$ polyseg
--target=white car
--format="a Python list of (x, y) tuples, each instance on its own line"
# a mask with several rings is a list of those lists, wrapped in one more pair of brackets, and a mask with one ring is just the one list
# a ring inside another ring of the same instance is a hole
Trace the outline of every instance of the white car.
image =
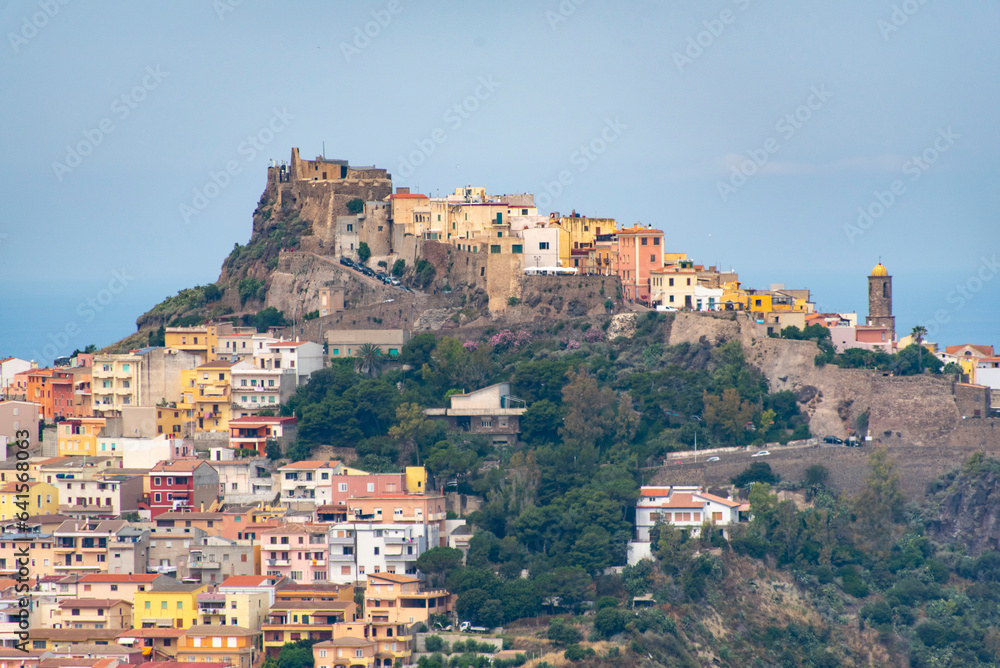
[(707, 459), (706, 462), (716, 462), (720, 461), (720, 458), (716, 456), (715, 456)]
[(753, 457), (759, 457), (768, 456), (771, 454), (769, 451), (763, 450), (757, 452), (750, 456)]

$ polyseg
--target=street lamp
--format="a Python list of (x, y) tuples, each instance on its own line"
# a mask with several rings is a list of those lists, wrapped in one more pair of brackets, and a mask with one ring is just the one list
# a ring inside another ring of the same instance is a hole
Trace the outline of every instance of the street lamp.
[[(694, 442), (694, 462), (697, 463), (697, 429), (696, 427)], [(699, 423), (703, 422), (700, 417), (693, 415), (689, 417), (693, 420), (695, 420)]]

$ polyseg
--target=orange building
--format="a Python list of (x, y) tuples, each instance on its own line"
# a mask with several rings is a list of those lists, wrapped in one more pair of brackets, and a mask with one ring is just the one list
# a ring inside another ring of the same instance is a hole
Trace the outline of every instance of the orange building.
[(65, 417), (72, 417), (77, 415), (74, 391), (75, 376), (71, 372), (55, 369), (48, 368), (44, 369), (33, 369), (27, 372), (27, 393), (26, 400), (36, 403), (41, 407), (41, 414), (46, 421), (51, 422), (58, 416)]
[(663, 245), (663, 231), (655, 229), (638, 226), (619, 230), (617, 234), (617, 253), (610, 254), (617, 260), (617, 272), (621, 279), (625, 299), (636, 302), (650, 303), (650, 276), (652, 271), (660, 271), (664, 268)]

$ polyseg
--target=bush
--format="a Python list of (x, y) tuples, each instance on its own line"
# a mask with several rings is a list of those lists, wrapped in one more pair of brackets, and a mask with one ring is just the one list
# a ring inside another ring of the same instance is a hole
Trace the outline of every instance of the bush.
[(401, 258), (395, 261), (392, 266), (391, 270), (391, 274), (397, 277), (402, 276), (405, 271), (406, 267), (405, 260)]
[(611, 637), (625, 631), (628, 623), (633, 618), (632, 614), (626, 611), (610, 607), (606, 607), (598, 611), (594, 619), (594, 628), (599, 634), (605, 638)]
[(442, 651), (446, 643), (444, 641), (440, 636), (432, 635), (425, 638), (425, 647), (427, 652), (438, 652)]
[(521, 301), (518, 297), (512, 296), (507, 298), (507, 305), (510, 306), (517, 306)]
[(348, 201), (346, 205), (348, 212), (352, 215), (356, 215), (361, 213), (364, 209), (364, 200), (360, 198), (355, 198)]
[(557, 645), (571, 645), (580, 642), (583, 638), (581, 632), (573, 626), (565, 624), (561, 618), (553, 618), (550, 623), (547, 633), (547, 638)]
[(595, 656), (596, 652), (591, 648), (583, 648), (578, 645), (572, 645), (565, 650), (564, 657), (568, 660), (576, 662)]
[(359, 259), (362, 264), (366, 263), (371, 257), (371, 250), (366, 242), (360, 242), (358, 249), (358, 255)]
[(771, 484), (776, 484), (781, 481), (780, 475), (773, 472), (770, 466), (765, 462), (754, 462), (749, 467), (739, 474), (731, 479), (732, 484), (741, 488), (749, 486), (752, 482), (761, 482)]

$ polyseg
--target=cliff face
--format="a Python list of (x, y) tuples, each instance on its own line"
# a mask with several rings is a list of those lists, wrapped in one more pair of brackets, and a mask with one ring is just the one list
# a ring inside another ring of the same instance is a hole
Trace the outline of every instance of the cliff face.
[(961, 470), (942, 478), (931, 486), (932, 495), (928, 500), (928, 533), (937, 540), (946, 543), (957, 543), (963, 546), (971, 556), (977, 556), (986, 550), (1000, 550), (1000, 461), (977, 454), (972, 457)]

